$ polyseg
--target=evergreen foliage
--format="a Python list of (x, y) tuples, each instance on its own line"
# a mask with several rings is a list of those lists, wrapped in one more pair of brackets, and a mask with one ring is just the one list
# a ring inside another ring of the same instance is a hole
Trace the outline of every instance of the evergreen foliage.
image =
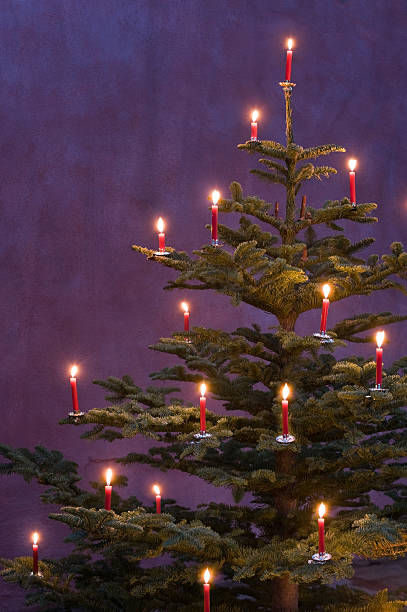
[[(327, 178), (337, 172), (333, 167), (312, 163), (320, 157), (345, 150), (335, 145), (304, 148), (294, 143), (290, 87), (284, 87), (286, 110), (286, 144), (273, 141), (247, 142), (238, 147), (257, 158), (262, 167), (252, 170), (261, 179), (286, 189), (285, 218), (273, 214), (273, 205), (255, 196), (245, 196), (237, 181), (230, 185), (230, 198), (219, 201), (220, 212), (240, 215), (238, 230), (220, 224), (219, 231), (224, 247), (204, 246), (191, 255), (168, 248), (169, 256), (157, 258), (152, 250), (136, 245), (134, 250), (178, 272), (177, 278), (167, 284), (166, 289), (212, 290), (230, 297), (234, 306), (244, 302), (277, 317), (278, 326), (264, 331), (256, 324), (229, 332), (195, 326), (188, 344), (180, 331), (149, 348), (174, 356), (180, 361), (151, 375), (156, 384), (143, 391), (129, 375), (96, 382), (108, 391), (106, 407), (89, 411), (81, 422), (90, 426), (81, 438), (112, 440), (142, 436), (153, 440), (149, 452), (133, 452), (117, 461), (123, 465), (146, 464), (168, 472), (176, 469), (232, 491), (234, 504), (208, 502), (195, 510), (178, 506), (174, 500), (164, 500), (164, 512), (159, 515), (133, 497), (122, 499), (113, 488), (112, 512), (103, 509), (103, 486), (94, 482), (92, 494), (80, 488), (77, 465), (64, 459), (59, 452), (37, 447), (34, 452), (0, 446), (2, 474), (21, 474), (27, 482), (35, 479), (45, 487), (42, 502), (62, 505), (60, 512), (49, 517), (68, 526), (75, 553), (57, 561), (41, 560), (42, 579), (30, 576), (31, 558), (3, 559), (3, 577), (29, 590), (28, 602), (42, 610), (139, 611), (193, 611), (202, 609), (201, 572), (208, 564), (217, 574), (212, 591), (213, 612), (268, 610), (386, 611), (403, 609), (405, 602), (389, 600), (386, 590), (373, 597), (341, 582), (352, 577), (354, 556), (372, 559), (403, 557), (407, 550), (406, 428), (407, 360), (405, 356), (385, 370), (384, 385), (388, 393), (366, 393), (374, 385), (375, 363), (356, 356), (335, 360), (335, 347), (371, 341), (372, 330), (407, 318), (387, 312), (351, 315), (328, 331), (336, 342), (328, 347), (312, 336), (298, 336), (294, 326), (300, 314), (321, 307), (321, 285), (328, 281), (332, 287), (332, 302), (391, 288), (406, 293), (407, 255), (399, 241), (391, 244), (389, 254), (362, 256), (374, 239), (366, 237), (354, 243), (345, 235), (342, 223), (374, 224), (376, 203), (351, 204), (348, 198), (300, 211), (295, 198), (306, 180)], [(212, 397), (224, 403), (225, 415), (207, 409), (207, 430), (212, 436), (197, 443), (194, 435), (199, 429), (199, 407), (182, 403), (177, 383), (207, 381)], [(317, 546), (316, 504), (323, 499), (330, 506), (325, 543), (333, 559), (324, 565), (308, 563)], [(286, 381), (291, 385), (290, 428), (297, 440), (287, 449), (274, 440), (281, 429), (280, 389)], [(379, 508), (371, 497), (372, 490), (384, 492), (393, 503)]]

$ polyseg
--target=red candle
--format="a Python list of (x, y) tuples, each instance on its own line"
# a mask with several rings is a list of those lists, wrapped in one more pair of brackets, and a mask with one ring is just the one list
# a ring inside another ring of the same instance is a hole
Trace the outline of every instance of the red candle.
[(351, 204), (355, 205), (356, 203), (356, 198), (355, 177), (355, 169), (357, 162), (355, 159), (350, 159), (348, 163), (350, 171), (349, 170), (350, 188), (350, 200)]
[(209, 569), (207, 568), (204, 573), (204, 612), (210, 612), (210, 586), (209, 581), (211, 577), (211, 575)]
[(189, 307), (187, 303), (182, 301), (181, 306), (184, 311), (184, 330), (185, 332), (189, 332), (189, 324), (190, 316)]
[(164, 225), (164, 221), (161, 216), (157, 221), (157, 225), (159, 244), (159, 250), (160, 254), (165, 252), (165, 240)]
[(70, 381), (72, 397), (73, 411), (77, 413), (78, 411), (79, 413), (78, 397), (77, 390), (77, 381), (76, 376), (78, 369), (76, 365), (74, 365), (71, 369)]
[(212, 203), (213, 201), (212, 208), (212, 244), (214, 245), (218, 244), (218, 202), (220, 198), (220, 192), (216, 190), (212, 191)]
[(258, 114), (259, 114), (257, 110), (254, 110), (252, 114), (251, 129), (251, 141), (257, 141), (257, 133), (258, 123), (257, 125)]
[(292, 58), (292, 50), (293, 40), (290, 38), (287, 45), (288, 47), (287, 49), (286, 64), (285, 81), (289, 82), (291, 79)]
[(112, 469), (109, 468), (106, 472), (106, 476), (105, 497), (105, 509), (107, 510), (111, 510), (111, 505), (112, 487), (110, 483), (111, 483), (112, 475)]
[(324, 503), (321, 503), (318, 510), (319, 514), (318, 522), (319, 536), (319, 554), (322, 555), (325, 553), (325, 546), (324, 523), (324, 517), (323, 519), (326, 509)]
[(161, 498), (160, 489), (158, 485), (154, 485), (153, 488), (154, 491), (156, 495), (156, 512), (157, 514), (161, 514)]
[(289, 388), (287, 384), (288, 383), (286, 383), (283, 388), (282, 395), (283, 396), (282, 403), (282, 414), (283, 436), (287, 437), (289, 433), (288, 426), (288, 404)]
[(33, 546), (32, 544), (33, 550), (33, 574), (38, 575), (38, 544), (39, 536), (37, 532), (36, 531), (33, 535)]
[(206, 389), (206, 384), (202, 383), (200, 387), (201, 396), (200, 397), (200, 429), (201, 433), (205, 433), (206, 431), (206, 399), (205, 395)]
[(380, 387), (382, 383), (382, 375), (383, 355), (383, 351), (382, 344), (384, 340), (384, 331), (379, 331), (376, 335), (377, 348), (376, 349), (376, 387)]
[(324, 297), (322, 306), (321, 323), (320, 328), (320, 332), (324, 334), (326, 333), (326, 329), (328, 312), (329, 304), (330, 302), (328, 298), (331, 289), (329, 284), (324, 284), (323, 287), (323, 293)]

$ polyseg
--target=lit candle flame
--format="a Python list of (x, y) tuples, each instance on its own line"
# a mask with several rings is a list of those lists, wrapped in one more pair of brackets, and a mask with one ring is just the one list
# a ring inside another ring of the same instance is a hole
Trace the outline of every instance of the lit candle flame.
[(381, 348), (382, 345), (384, 340), (385, 332), (383, 331), (379, 331), (376, 333), (376, 337), (377, 347), (380, 348)]
[(350, 159), (348, 162), (349, 169), (353, 172), (354, 171), (356, 167), (357, 161), (356, 159)]
[(321, 503), (319, 506), (318, 511), (319, 517), (322, 518), (324, 517), (326, 511), (326, 507), (324, 503)]
[(71, 377), (74, 378), (76, 375), (78, 371), (78, 367), (75, 365), (73, 365), (70, 372)]
[(211, 573), (207, 567), (204, 573), (204, 580), (205, 584), (208, 584), (210, 580), (211, 576)]
[(287, 44), (288, 50), (292, 50), (293, 44), (293, 39), (291, 38), (289, 38), (287, 42)]
[(164, 231), (164, 221), (162, 217), (159, 217), (159, 218), (157, 222), (157, 229), (159, 233), (163, 233)]
[(220, 192), (218, 190), (214, 190), (212, 193), (212, 201), (215, 206), (218, 202), (220, 198)]
[(259, 114), (260, 113), (256, 110), (255, 109), (252, 113), (252, 122), (256, 122), (258, 118)]
[(112, 477), (112, 473), (113, 473), (111, 468), (108, 468), (106, 472), (106, 485), (109, 486), (110, 486)]
[(206, 388), (206, 384), (204, 383), (202, 383), (200, 387), (201, 396), (203, 397), (205, 396)]
[(325, 299), (327, 299), (330, 293), (331, 289), (330, 285), (328, 284), (324, 284), (322, 289)]
[(188, 313), (189, 311), (189, 307), (187, 303), (186, 302), (182, 302), (181, 304), (181, 308), (183, 309), (185, 313)]
[(154, 493), (158, 496), (160, 496), (160, 489), (158, 485), (154, 485), (153, 487)]
[(38, 544), (39, 536), (39, 535), (36, 531), (33, 535), (33, 543), (34, 545)]
[(287, 399), (289, 395), (290, 391), (289, 387), (287, 383), (285, 383), (285, 384), (282, 391), (282, 396), (284, 400), (288, 400)]

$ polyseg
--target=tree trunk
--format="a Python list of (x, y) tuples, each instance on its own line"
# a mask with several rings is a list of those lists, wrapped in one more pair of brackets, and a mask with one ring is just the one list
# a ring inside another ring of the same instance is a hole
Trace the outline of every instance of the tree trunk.
[(272, 607), (272, 612), (298, 612), (298, 585), (290, 581), (289, 577), (274, 578), (273, 584)]
[(281, 327), (286, 331), (294, 331), (296, 321), (299, 315), (295, 312), (289, 312), (286, 316), (282, 317), (279, 317), (279, 322)]
[[(272, 612), (298, 612), (298, 595), (299, 589), (298, 584), (291, 582), (289, 576), (286, 576), (273, 579)], [(293, 496), (291, 488), (289, 487), (279, 491), (274, 497), (274, 503), (281, 520), (281, 526), (282, 530), (281, 535), (284, 538), (294, 536), (290, 531), (290, 522), (287, 522), (287, 514), (296, 508), (297, 501)], [(295, 468), (295, 454), (288, 449), (283, 449), (277, 454), (276, 461), (276, 473), (291, 474)], [(293, 331), (297, 317), (297, 313), (289, 313), (285, 318), (279, 320), (281, 327), (287, 331)]]

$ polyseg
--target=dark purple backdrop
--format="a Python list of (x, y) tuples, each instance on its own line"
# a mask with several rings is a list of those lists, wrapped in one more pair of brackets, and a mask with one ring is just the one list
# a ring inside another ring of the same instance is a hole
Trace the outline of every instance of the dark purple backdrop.
[[(294, 96), (295, 140), (304, 146), (326, 143), (342, 144), (359, 160), (357, 186), (359, 200), (379, 202), (379, 226), (354, 228), (352, 236), (374, 235), (383, 251), (392, 240), (405, 238), (406, 198), (406, 75), (407, 9), (404, 1), (351, 0), (186, 0), (3, 0), (0, 9), (0, 122), (2, 287), (1, 312), (3, 346), (2, 441), (20, 446), (44, 444), (78, 460), (85, 480), (98, 478), (110, 459), (147, 444), (134, 440), (119, 444), (79, 441), (80, 430), (57, 425), (70, 407), (68, 367), (75, 360), (80, 367), (79, 394), (83, 410), (103, 403), (103, 392), (90, 383), (95, 378), (131, 373), (142, 386), (148, 382), (148, 373), (172, 361), (147, 349), (147, 345), (181, 326), (180, 299), (187, 297), (192, 307), (192, 323), (230, 328), (257, 320), (265, 327), (276, 321), (244, 305), (234, 309), (225, 297), (199, 293), (188, 296), (160, 291), (169, 273), (130, 251), (131, 243), (155, 245), (154, 221), (161, 213), (168, 222), (168, 242), (189, 252), (209, 239), (204, 226), (209, 220), (206, 196), (215, 185), (224, 193), (232, 179), (240, 180), (246, 190), (282, 200), (278, 187), (269, 192), (247, 173), (255, 159), (237, 151), (236, 144), (248, 138), (250, 109), (260, 108), (259, 136), (284, 139), (282, 92), (276, 83), (283, 77), (285, 40), (290, 34), (295, 40), (293, 77), (297, 84)], [(51, 508), (38, 504), (39, 488), (15, 479), (3, 479), (0, 531), (0, 556), (29, 554), (29, 537), (34, 527), (41, 532), (41, 553), (49, 556), (61, 553), (64, 530), (45, 519)], [(161, 481), (165, 495), (176, 496), (179, 502), (196, 504), (203, 499), (229, 499), (222, 490), (186, 481), (182, 475), (159, 475), (143, 467), (130, 470), (130, 491), (148, 502), (152, 481)], [(405, 298), (397, 293), (343, 302), (331, 308), (330, 320), (375, 307), (402, 312)], [(328, 183), (308, 187), (310, 204), (348, 194), (346, 155), (331, 157), (341, 172)], [(405, 353), (404, 325), (390, 327), (386, 361)], [(21, 596), (1, 583), (7, 601), (2, 609), (20, 610)], [(318, 311), (305, 315), (299, 329), (311, 331), (318, 322)]]

